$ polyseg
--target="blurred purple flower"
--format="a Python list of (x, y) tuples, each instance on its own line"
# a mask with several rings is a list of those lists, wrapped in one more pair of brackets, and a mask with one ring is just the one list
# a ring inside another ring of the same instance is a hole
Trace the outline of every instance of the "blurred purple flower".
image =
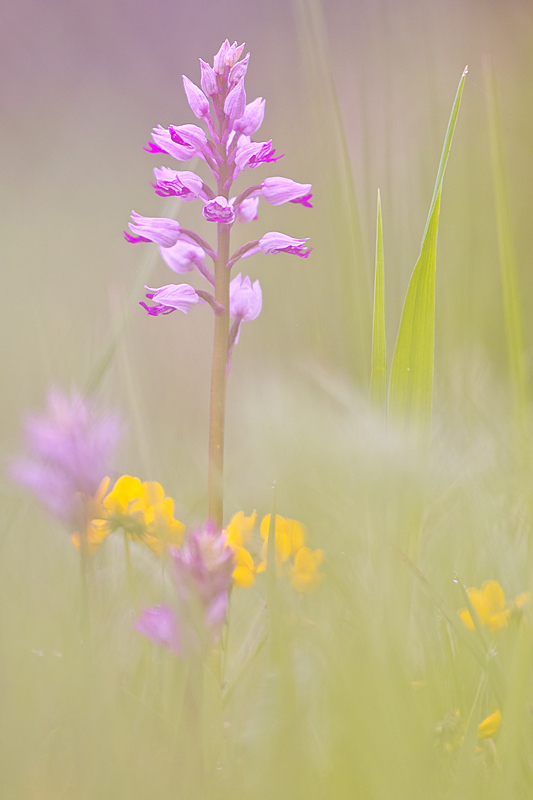
[(142, 609), (140, 617), (136, 620), (135, 625), (136, 630), (156, 644), (170, 650), (178, 655), (182, 654), (182, 644), (176, 616), (171, 607), (167, 605), (159, 605), (154, 607)]
[(104, 415), (98, 412), (93, 403), (74, 391), (69, 396), (57, 389), (50, 389), (47, 394), (47, 409), (45, 413), (28, 415), (24, 423), (25, 437), (29, 456), (13, 461), (10, 467), (11, 474), (16, 481), (29, 490), (56, 516), (72, 523), (78, 523), (80, 509), (80, 495), (93, 499), (101, 482), (109, 471), (109, 460), (120, 436), (121, 426), (118, 417), (113, 414)]
[(227, 544), (225, 535), (209, 522), (190, 533), (182, 548), (170, 550), (174, 562), (177, 594), (175, 609), (165, 605), (144, 609), (136, 624), (136, 629), (155, 643), (180, 655), (200, 652), (218, 639), (227, 614), (228, 596), (234, 565), (234, 551)]

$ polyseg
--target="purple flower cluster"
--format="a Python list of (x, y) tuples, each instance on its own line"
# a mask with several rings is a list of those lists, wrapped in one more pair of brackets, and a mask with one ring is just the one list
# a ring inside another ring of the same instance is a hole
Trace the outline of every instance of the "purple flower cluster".
[(100, 414), (92, 403), (76, 392), (68, 396), (55, 388), (48, 391), (46, 412), (28, 416), (24, 424), (28, 455), (11, 463), (11, 473), (15, 480), (29, 490), (54, 514), (72, 525), (78, 525), (82, 505), (95, 496), (100, 484), (109, 471), (109, 460), (120, 435), (120, 424), (117, 416)]
[[(205, 219), (230, 229), (235, 222), (246, 223), (256, 219), (260, 198), (274, 206), (289, 202), (311, 207), (311, 184), (301, 184), (284, 177), (270, 177), (235, 196), (230, 196), (232, 184), (240, 173), (280, 159), (270, 141), (256, 142), (251, 138), (262, 125), (266, 101), (260, 97), (247, 104), (244, 83), (250, 56), (241, 58), (244, 46), (226, 40), (214, 58), (213, 67), (200, 59), (201, 75), (200, 88), (184, 75), (183, 84), (189, 105), (196, 118), (205, 124), (207, 132), (195, 124), (154, 128), (147, 152), (168, 154), (180, 162), (195, 158), (203, 159), (216, 181), (216, 192), (193, 172), (174, 170), (164, 166), (154, 169), (156, 195), (165, 197), (176, 196), (187, 202), (197, 200), (203, 203), (202, 213)], [(183, 230), (174, 219), (144, 217), (132, 211), (131, 222), (125, 236), (130, 243), (152, 242), (158, 245), (164, 261), (175, 273), (186, 273), (196, 269), (211, 286), (215, 287), (215, 277), (206, 263), (207, 256), (217, 265), (219, 257), (203, 238), (191, 231)], [(170, 284), (157, 289), (148, 288), (147, 298), (154, 305), (141, 304), (152, 317), (179, 310), (185, 313), (198, 302), (209, 302), (217, 314), (227, 310), (211, 300), (210, 292), (197, 292), (187, 284)], [(230, 338), (230, 347), (238, 341), (241, 323), (255, 319), (261, 311), (262, 298), (259, 283), (239, 274), (230, 284), (230, 315), (235, 321)], [(230, 269), (241, 258), (257, 253), (274, 254), (285, 252), (305, 258), (311, 252), (306, 246), (307, 239), (296, 239), (282, 233), (270, 232), (240, 248), (222, 265)]]
[(182, 548), (171, 551), (174, 568), (177, 595), (174, 606), (164, 605), (143, 609), (136, 623), (136, 629), (155, 643), (181, 656), (199, 655), (204, 647), (217, 640), (226, 618), (228, 603), (228, 595), (234, 567), (234, 550), (227, 544), (225, 535), (209, 522), (191, 533)]

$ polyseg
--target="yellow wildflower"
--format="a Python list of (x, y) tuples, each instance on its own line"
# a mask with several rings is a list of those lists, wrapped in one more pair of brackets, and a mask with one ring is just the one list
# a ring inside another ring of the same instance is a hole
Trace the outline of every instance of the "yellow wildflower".
[[(87, 534), (90, 551), (94, 550), (103, 539), (114, 531), (121, 528), (127, 536), (143, 543), (157, 554), (161, 554), (167, 546), (178, 546), (182, 542), (185, 525), (174, 518), (174, 500), (166, 496), (163, 488), (159, 483), (148, 481), (143, 483), (136, 477), (124, 475), (117, 480), (111, 492), (100, 499), (100, 513), (89, 523)], [(109, 478), (103, 492), (107, 490)], [(75, 543), (79, 545), (79, 536)]]
[(251, 535), (256, 522), (257, 512), (254, 510), (252, 514), (247, 518), (242, 511), (237, 512), (232, 518), (226, 529), (226, 533), (227, 541), (230, 546), (237, 547), (246, 545)]
[(235, 585), (247, 588), (254, 584), (256, 568), (252, 556), (244, 546), (250, 538), (256, 521), (257, 513), (255, 509), (250, 516), (246, 517), (243, 511), (237, 512), (232, 518), (225, 531), (227, 544), (234, 550), (234, 559), (235, 567), (233, 573), (233, 577)]
[[(518, 595), (514, 601), (506, 602), (502, 588), (497, 581), (491, 580), (483, 583), (481, 589), (474, 588), (468, 589), (468, 595), (482, 625), (494, 632), (507, 626), (510, 618), (519, 611), (531, 597), (531, 593), (527, 592)], [(466, 628), (474, 629), (475, 625), (469, 610), (463, 607), (458, 613)]]
[(242, 546), (238, 546), (234, 551), (234, 559), (235, 567), (233, 573), (233, 579), (236, 586), (247, 588), (253, 585), (255, 581), (255, 576), (256, 568), (251, 554)]
[[(299, 521), (285, 518), (276, 514), (275, 523), (275, 543), (277, 572), (289, 576), (294, 588), (301, 592), (310, 592), (323, 579), (317, 570), (323, 558), (322, 550), (311, 551), (305, 544), (305, 534), (304, 527)], [(247, 518), (242, 510), (233, 516), (225, 531), (228, 543), (234, 551), (234, 561), (235, 565), (233, 573), (234, 585), (248, 588), (254, 584), (256, 574), (265, 571), (271, 515), (267, 515), (261, 520), (260, 533), (263, 541), (261, 549), (261, 561), (257, 564), (246, 546), (251, 538), (257, 516), (255, 511)]]
[(301, 592), (308, 592), (313, 590), (319, 584), (323, 577), (316, 571), (323, 559), (323, 551), (319, 549), (312, 551), (307, 547), (303, 545), (296, 553), (294, 559), (294, 564), (291, 570), (291, 582), (294, 588)]
[(499, 728), (501, 721), (501, 711), (496, 710), (481, 722), (478, 727), (478, 737), (481, 739), (485, 739), (494, 738)]
[[(299, 521), (285, 518), (280, 515), (276, 514), (275, 523), (275, 540), (276, 560), (279, 566), (281, 562), (285, 562), (301, 548), (305, 543), (305, 533), (304, 528)], [(266, 561), (271, 514), (267, 514), (263, 519), (260, 526), (260, 534), (264, 541), (261, 554), (262, 556), (262, 562), (258, 567), (258, 571), (263, 571), (266, 567)]]

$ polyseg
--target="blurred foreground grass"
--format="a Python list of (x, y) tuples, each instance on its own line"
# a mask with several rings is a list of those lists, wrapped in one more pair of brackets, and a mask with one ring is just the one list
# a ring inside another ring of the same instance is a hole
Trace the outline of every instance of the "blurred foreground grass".
[[(277, 510), (306, 524), (311, 546), (325, 549), (324, 580), (313, 594), (300, 596), (280, 582), (268, 598), (266, 576), (259, 576), (254, 588), (233, 590), (221, 693), (214, 665), (185, 664), (148, 643), (133, 630), (135, 610), (124, 567), (121, 543), (110, 538), (95, 555), (91, 581), (93, 639), (90, 648), (80, 642), (78, 559), (65, 534), (34, 507), (6, 490), (0, 543), (1, 791), (6, 800), (201, 798), (360, 800), (530, 798), (533, 788), (532, 621), (528, 606), (500, 631), (466, 629), (456, 612), (468, 603), (462, 586), (481, 586), (486, 579), (498, 580), (509, 600), (532, 587), (529, 401), (518, 296), (499, 140), (500, 120), (494, 102), (491, 120), (505, 296), (510, 380), (504, 380), (486, 352), (444, 346), (454, 335), (455, 318), (440, 319), (437, 329), (436, 390), (431, 445), (413, 438), (410, 431), (385, 424), (383, 412), (368, 402), (371, 359), (371, 279), (355, 214), (355, 193), (346, 172), (346, 153), (329, 152), (325, 166), (325, 204), (334, 223), (337, 252), (321, 257), (321, 269), (335, 269), (344, 304), (333, 313), (343, 351), (335, 361), (323, 357), (331, 342), (314, 358), (305, 356), (296, 375), (292, 363), (236, 363), (229, 403), (227, 509), (269, 513), (275, 479)], [(139, 388), (145, 366), (119, 326), (118, 347), (106, 367), (104, 393), (123, 396), (131, 417), (131, 458), (117, 468), (156, 478), (161, 474), (180, 507), (176, 516), (190, 524), (202, 516), (204, 442), (171, 435), (159, 451), (148, 435)], [(152, 554), (133, 546), (136, 604), (160, 603), (169, 589)], [(315, 5), (299, 5), (303, 52), (324, 56), (323, 26)], [(331, 109), (331, 83), (315, 94), (318, 116), (340, 142), (345, 135)], [(478, 740), (478, 724), (498, 708), (503, 720), (495, 739)], [(186, 414), (193, 402), (184, 395), (182, 413), (173, 398), (160, 397), (160, 413), (171, 426), (171, 414)], [(385, 283), (394, 260), (385, 250)], [(180, 468), (174, 465), (173, 448), (180, 451)], [(186, 691), (193, 673), (196, 695)], [(327, 64), (318, 61), (318, 73), (325, 77)], [(402, 546), (416, 537), (416, 547)]]

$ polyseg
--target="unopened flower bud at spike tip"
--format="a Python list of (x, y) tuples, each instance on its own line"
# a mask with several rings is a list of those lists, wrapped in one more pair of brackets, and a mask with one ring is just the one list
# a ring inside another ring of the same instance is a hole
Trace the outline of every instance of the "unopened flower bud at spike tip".
[(246, 105), (246, 95), (244, 87), (244, 80), (240, 80), (231, 90), (227, 96), (224, 105), (224, 111), (228, 118), (233, 121), (241, 117), (244, 113)]
[(194, 84), (187, 76), (182, 75), (184, 89), (189, 105), (195, 116), (199, 119), (205, 118), (209, 113), (209, 102), (203, 91)]
[(214, 71), (219, 75), (223, 75), (225, 71), (226, 67), (233, 67), (240, 57), (243, 51), (245, 44), (239, 45), (235, 41), (231, 46), (228, 41), (230, 40), (226, 39), (215, 56), (213, 64)]
[(237, 62), (231, 69), (228, 78), (228, 83), (229, 87), (233, 87), (237, 82), (243, 79), (246, 75), (247, 70), (250, 57), (250, 53), (248, 53), (245, 58), (241, 61)]
[(201, 76), (201, 86), (203, 91), (207, 96), (211, 97), (217, 94), (219, 90), (217, 85), (216, 74), (210, 65), (200, 58)]
[(264, 119), (265, 107), (265, 100), (261, 97), (259, 97), (246, 105), (243, 115), (233, 123), (234, 130), (238, 131), (245, 135), (250, 136), (254, 134), (260, 127)]

